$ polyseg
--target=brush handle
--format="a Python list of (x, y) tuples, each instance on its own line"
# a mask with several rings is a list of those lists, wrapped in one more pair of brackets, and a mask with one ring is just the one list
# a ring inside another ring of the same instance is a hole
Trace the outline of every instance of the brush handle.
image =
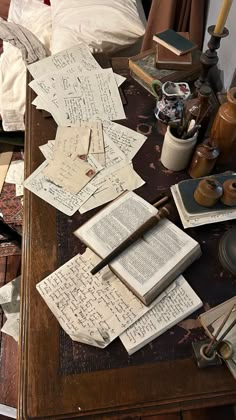
[(153, 216), (149, 219), (140, 227), (125, 240), (109, 254), (102, 260), (91, 270), (91, 274), (95, 275), (97, 273), (104, 267), (110, 263), (123, 252), (146, 233), (148, 231), (155, 226), (162, 219), (166, 217), (170, 214), (169, 210), (167, 206), (161, 208), (155, 216)]

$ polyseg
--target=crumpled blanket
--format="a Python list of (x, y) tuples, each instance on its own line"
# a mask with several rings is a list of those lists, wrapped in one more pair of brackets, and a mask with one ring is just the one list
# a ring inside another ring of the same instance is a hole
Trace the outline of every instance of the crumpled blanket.
[(26, 65), (28, 65), (34, 62), (44, 58), (49, 54), (45, 47), (37, 37), (30, 31), (24, 27), (18, 24), (11, 22), (6, 21), (0, 17), (0, 37), (2, 40), (10, 43), (21, 51), (23, 59)]

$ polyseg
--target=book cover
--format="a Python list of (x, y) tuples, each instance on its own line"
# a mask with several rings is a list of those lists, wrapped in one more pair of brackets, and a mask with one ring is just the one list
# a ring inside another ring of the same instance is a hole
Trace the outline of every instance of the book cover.
[[(188, 66), (192, 65), (192, 53), (190, 52), (187, 53), (179, 56), (168, 49), (161, 44), (157, 43), (156, 48), (156, 67), (160, 69), (160, 68), (171, 69), (185, 69), (187, 65)], [(179, 32), (179, 34), (183, 36), (187, 39), (189, 39), (189, 33), (187, 32)]]
[(183, 36), (171, 29), (169, 29), (162, 32), (158, 33), (153, 36), (153, 40), (157, 42), (167, 48), (173, 52), (178, 55), (181, 55), (193, 50), (197, 48), (197, 45), (185, 37)]
[(156, 48), (153, 48), (137, 55), (129, 59), (129, 66), (132, 77), (137, 81), (151, 93), (154, 95), (151, 86), (153, 80), (159, 80), (163, 83), (167, 81), (186, 82), (196, 80), (199, 74), (201, 69), (200, 58), (200, 51), (198, 50), (194, 51), (193, 58), (193, 64), (186, 69), (177, 70), (171, 69), (158, 69), (156, 66)]
[[(138, 240), (116, 258), (108, 265), (111, 269), (142, 302), (148, 305), (180, 274), (197, 258), (202, 254), (198, 243), (174, 224), (165, 218), (159, 222), (155, 227), (149, 230)], [(152, 217), (157, 214), (157, 209), (133, 192), (127, 192), (115, 200), (77, 230), (73, 233), (102, 258), (106, 257), (113, 250)]]

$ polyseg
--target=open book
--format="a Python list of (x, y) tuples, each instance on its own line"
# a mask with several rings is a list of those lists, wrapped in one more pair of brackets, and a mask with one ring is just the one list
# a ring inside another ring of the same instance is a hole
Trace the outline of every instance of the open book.
[[(112, 270), (133, 292), (143, 302), (148, 305), (181, 273), (196, 259), (201, 256), (201, 250), (198, 243), (169, 220), (165, 219), (160, 221), (157, 225), (149, 231), (126, 250), (109, 265)], [(77, 230), (73, 233), (78, 237), (89, 247), (103, 259), (131, 234), (141, 226), (151, 217), (157, 214), (158, 210), (139, 196), (132, 192), (126, 192), (107, 206)]]

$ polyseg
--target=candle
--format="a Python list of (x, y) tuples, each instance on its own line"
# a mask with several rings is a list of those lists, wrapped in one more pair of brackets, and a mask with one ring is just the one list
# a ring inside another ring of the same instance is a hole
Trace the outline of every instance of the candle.
[(219, 35), (222, 34), (224, 27), (226, 21), (231, 7), (232, 3), (233, 0), (223, 0), (223, 1), (218, 18), (215, 26), (214, 33)]

